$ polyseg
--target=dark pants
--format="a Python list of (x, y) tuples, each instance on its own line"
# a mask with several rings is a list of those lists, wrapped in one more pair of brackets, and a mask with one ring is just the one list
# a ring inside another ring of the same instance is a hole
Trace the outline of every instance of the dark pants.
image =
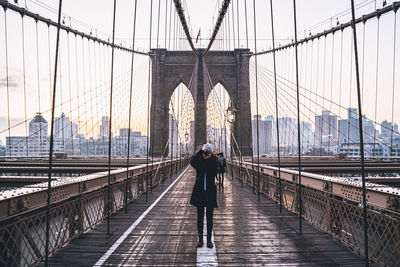
[(218, 175), (219, 181), (219, 185), (223, 186), (224, 178), (224, 172), (219, 172)]
[[(201, 206), (203, 207), (197, 207), (197, 225), (199, 238), (203, 238), (204, 217), (204, 209), (205, 207)], [(207, 228), (207, 239), (210, 240), (211, 238), (212, 231), (213, 227), (213, 208), (206, 207)]]

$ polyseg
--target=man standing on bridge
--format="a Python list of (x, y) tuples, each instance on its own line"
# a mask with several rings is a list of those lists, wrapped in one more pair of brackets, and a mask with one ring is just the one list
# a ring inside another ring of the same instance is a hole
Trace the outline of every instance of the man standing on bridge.
[(204, 208), (206, 208), (207, 226), (207, 247), (212, 249), (213, 245), (211, 238), (212, 237), (213, 219), (213, 209), (218, 207), (216, 197), (217, 189), (214, 180), (218, 170), (218, 162), (216, 157), (213, 153), (213, 149), (212, 145), (207, 143), (202, 146), (204, 147), (193, 156), (190, 163), (192, 167), (196, 169), (196, 180), (191, 197), (190, 203), (197, 207), (197, 224), (199, 239), (197, 247), (203, 247)]

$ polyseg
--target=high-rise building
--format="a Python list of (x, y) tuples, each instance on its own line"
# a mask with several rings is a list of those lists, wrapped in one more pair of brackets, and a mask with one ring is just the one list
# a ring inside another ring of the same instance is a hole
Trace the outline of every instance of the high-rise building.
[(61, 138), (65, 140), (75, 137), (78, 131), (78, 125), (74, 123), (67, 117), (62, 112), (60, 117), (56, 117), (54, 121), (54, 137), (57, 138)]
[(99, 136), (100, 138), (105, 137), (109, 138), (109, 127), (110, 129), (109, 125), (110, 121), (108, 116), (103, 116), (102, 118), (102, 122), (100, 126), (100, 132)]
[(29, 146), (28, 144), (29, 155), (35, 156), (39, 156), (46, 155), (49, 148), (48, 147), (48, 135), (47, 137), (48, 131), (48, 124), (41, 114), (42, 113), (37, 113), (36, 115), (29, 124)]
[(305, 153), (311, 150), (314, 144), (314, 135), (311, 123), (302, 121), (300, 124), (301, 130), (301, 141), (302, 153)]
[(344, 119), (345, 120), (339, 120), (338, 123), (338, 139), (339, 145), (348, 142), (348, 127), (349, 125), (348, 120)]
[(279, 129), (280, 146), (280, 150), (282, 154), (296, 154), (297, 152), (297, 119), (295, 118), (286, 117), (282, 117), (278, 119)]
[[(253, 116), (252, 125), (252, 133), (253, 149), (253, 153), (254, 155), (258, 154), (258, 146), (259, 148), (259, 154), (261, 155), (269, 153), (271, 149), (271, 137), (272, 125), (271, 121), (266, 121), (261, 119), (261, 115), (255, 115)], [(257, 134), (257, 118), (258, 120), (258, 137)], [(259, 140), (258, 142), (258, 138), (259, 136)]]
[(348, 108), (348, 119), (358, 119), (358, 112), (356, 108)]
[(317, 140), (316, 145), (322, 147), (328, 147), (335, 146), (337, 143), (337, 116), (335, 115), (331, 115), (330, 111), (324, 110), (323, 110), (321, 115), (319, 115), (315, 116), (315, 137)]

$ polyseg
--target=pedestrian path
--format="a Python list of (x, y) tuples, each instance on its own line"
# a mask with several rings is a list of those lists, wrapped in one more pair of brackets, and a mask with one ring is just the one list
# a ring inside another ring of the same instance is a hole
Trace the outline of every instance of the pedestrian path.
[(111, 217), (111, 235), (106, 235), (106, 223), (104, 222), (95, 229), (74, 240), (50, 258), (50, 266), (245, 266), (363, 266), (363, 259), (348, 248), (325, 233), (305, 222), (302, 235), (297, 234), (298, 216), (285, 210), (279, 215), (279, 206), (271, 200), (264, 197), (258, 202), (257, 197), (247, 185), (241, 186), (239, 181), (228, 176), (225, 180), (224, 188), (217, 192), (219, 208), (214, 211), (214, 249), (197, 249), (196, 208), (190, 205), (189, 201), (195, 178), (195, 171), (190, 166), (181, 176), (170, 179), (161, 187), (154, 189), (146, 204), (144, 196), (131, 203), (126, 214), (122, 210)]

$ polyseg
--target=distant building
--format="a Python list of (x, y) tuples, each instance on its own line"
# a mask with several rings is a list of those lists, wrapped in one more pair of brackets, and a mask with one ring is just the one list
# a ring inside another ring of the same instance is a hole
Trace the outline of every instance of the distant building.
[(275, 125), (275, 123), (272, 116), (268, 117), (264, 120), (262, 120), (261, 115), (254, 115), (252, 122), (252, 134), (253, 150), (253, 154), (256, 155), (257, 153), (257, 138), (258, 140), (257, 131), (257, 117), (259, 126), (258, 128), (259, 132), (259, 137), (260, 137), (258, 145), (260, 150), (259, 153), (261, 155), (267, 155), (271, 154), (274, 146), (273, 140), (276, 140), (273, 135), (276, 131), (273, 129), (273, 125)]
[(29, 141), (28, 145), (29, 155), (32, 156), (41, 156), (48, 155), (48, 149), (49, 151), (48, 142), (48, 124), (41, 114), (42, 113), (37, 113), (33, 120), (29, 122)]
[(311, 123), (302, 121), (300, 124), (301, 130), (301, 141), (302, 153), (306, 153), (308, 152), (313, 148), (314, 144), (314, 134), (313, 129)]
[(321, 115), (319, 115), (315, 116), (315, 137), (317, 141), (316, 144), (318, 147), (322, 147), (326, 148), (337, 145), (337, 116), (335, 115), (331, 115), (330, 111), (324, 110), (323, 110)]
[(297, 152), (297, 120), (296, 118), (284, 117), (280, 117), (282, 118), (278, 118), (279, 130), (280, 144), (280, 148), (281, 154), (285, 154), (287, 155), (292, 154), (296, 154)]
[(103, 116), (102, 118), (102, 122), (100, 126), (100, 131), (99, 136), (100, 138), (105, 137), (109, 138), (109, 127), (110, 121), (108, 116)]
[(57, 138), (61, 138), (65, 140), (71, 139), (71, 138), (75, 137), (78, 132), (78, 125), (74, 123), (67, 117), (66, 117), (64, 113), (62, 113), (60, 117), (56, 117), (54, 121), (54, 137)]
[(28, 151), (28, 147), (27, 145), (29, 141), (27, 137), (23, 136), (7, 136), (6, 139), (7, 156), (27, 156)]
[[(390, 149), (386, 146), (380, 143), (364, 143), (364, 156), (367, 157), (388, 157), (390, 154)], [(338, 149), (338, 153), (343, 153), (350, 157), (359, 157), (361, 156), (360, 147), (360, 143), (345, 143), (340, 145)]]

